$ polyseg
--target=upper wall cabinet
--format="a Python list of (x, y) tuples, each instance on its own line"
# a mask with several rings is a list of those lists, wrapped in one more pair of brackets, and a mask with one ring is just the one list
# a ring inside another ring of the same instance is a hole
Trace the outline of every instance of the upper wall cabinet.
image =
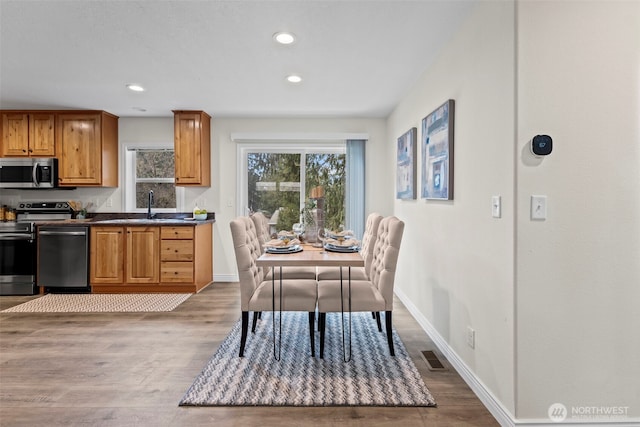
[(87, 186), (118, 187), (118, 117), (103, 111), (75, 111), (57, 114), (56, 129), (56, 148), (59, 166), (59, 178), (60, 186)]
[(34, 113), (15, 111), (17, 112), (2, 112), (2, 138), (0, 147), (0, 156), (5, 157), (53, 157), (55, 154), (55, 114), (47, 112), (38, 113)]
[(174, 110), (175, 156), (175, 182), (177, 186), (211, 186), (210, 152), (210, 125), (211, 117), (203, 111), (194, 111)]

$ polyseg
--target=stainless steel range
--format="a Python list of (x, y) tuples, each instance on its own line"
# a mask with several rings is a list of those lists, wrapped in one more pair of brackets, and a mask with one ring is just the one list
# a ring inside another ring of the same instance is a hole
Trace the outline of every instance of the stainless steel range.
[(68, 202), (21, 202), (16, 210), (18, 223), (28, 223), (47, 222), (70, 219), (72, 216), (73, 211)]
[(16, 210), (17, 216), (16, 221), (8, 222), (0, 222), (0, 295), (32, 295), (37, 293), (36, 281), (37, 267), (37, 253), (36, 224), (40, 222), (45, 222), (70, 219), (72, 215), (72, 210), (67, 202), (21, 202)]

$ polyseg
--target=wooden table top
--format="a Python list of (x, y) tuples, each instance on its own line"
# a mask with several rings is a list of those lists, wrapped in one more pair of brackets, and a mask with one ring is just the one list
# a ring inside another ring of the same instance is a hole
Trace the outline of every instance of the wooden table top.
[(359, 267), (364, 266), (364, 260), (359, 252), (351, 253), (345, 253), (324, 251), (320, 248), (315, 248), (307, 245), (303, 245), (303, 251), (295, 253), (285, 254), (264, 253), (257, 259), (256, 264), (259, 266), (273, 267), (272, 266), (328, 266)]

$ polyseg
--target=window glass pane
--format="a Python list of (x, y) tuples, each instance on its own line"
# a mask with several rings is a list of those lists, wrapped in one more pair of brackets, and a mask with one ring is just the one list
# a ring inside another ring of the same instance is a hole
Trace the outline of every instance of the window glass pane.
[(149, 190), (154, 190), (154, 199), (153, 208), (176, 208), (176, 191), (174, 181), (174, 151), (169, 149), (141, 149), (136, 151), (135, 162), (135, 173), (136, 209), (147, 209), (149, 201)]
[[(248, 207), (252, 212), (260, 211), (270, 218), (274, 229), (281, 230), (291, 230), (292, 224), (300, 221), (300, 206), (306, 206), (314, 220), (318, 219), (316, 208), (320, 208), (320, 220), (324, 218), (325, 226), (337, 229), (345, 222), (344, 218), (345, 210), (344, 204), (345, 196), (345, 154), (274, 153), (266, 152), (247, 153), (248, 197)], [(322, 187), (324, 196), (318, 198), (317, 188)], [(300, 166), (302, 162), (304, 166), (304, 171)]]
[(176, 191), (174, 183), (170, 182), (136, 182), (136, 208), (141, 208), (146, 209), (148, 206), (148, 194), (150, 190), (154, 190), (154, 201), (153, 208), (176, 208)]
[[(345, 223), (345, 162), (346, 158), (345, 154), (306, 154), (306, 194), (312, 197), (323, 194), (323, 197), (316, 199), (317, 208), (322, 209), (320, 220), (324, 219), (324, 226), (334, 230), (339, 230), (341, 226)], [(322, 188), (314, 191), (313, 188), (321, 187)]]
[[(298, 222), (300, 201), (300, 154), (272, 153), (248, 153), (248, 200), (250, 210), (254, 212), (260, 211), (283, 226), (278, 225), (279, 229), (290, 227), (294, 222)], [(278, 214), (274, 217), (277, 210)]]
[(175, 169), (174, 156), (173, 150), (138, 150), (136, 156), (136, 178), (173, 178)]

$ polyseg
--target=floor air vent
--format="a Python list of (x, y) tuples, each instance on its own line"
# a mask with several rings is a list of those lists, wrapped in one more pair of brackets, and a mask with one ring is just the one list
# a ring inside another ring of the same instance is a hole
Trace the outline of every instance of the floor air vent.
[(435, 371), (448, 370), (439, 359), (433, 351), (422, 351), (421, 354), (428, 366), (428, 370)]

